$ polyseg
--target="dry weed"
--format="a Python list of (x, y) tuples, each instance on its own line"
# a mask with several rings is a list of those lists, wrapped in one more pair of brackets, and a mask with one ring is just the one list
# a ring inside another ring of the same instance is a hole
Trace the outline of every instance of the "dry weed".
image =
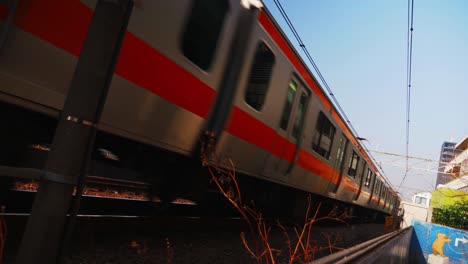
[[(240, 233), (241, 240), (248, 253), (255, 259), (256, 263), (260, 263), (273, 264), (277, 263), (276, 258), (282, 251), (272, 247), (270, 241), (270, 235), (271, 227), (265, 221), (260, 211), (256, 209), (254, 204), (250, 205), (245, 204), (242, 198), (240, 187), (236, 178), (236, 173), (233, 161), (229, 158), (223, 158), (217, 157), (214, 153), (215, 141), (215, 137), (214, 133), (207, 131), (204, 139), (202, 143), (201, 156), (202, 165), (207, 168), (211, 176), (211, 180), (217, 187), (220, 192), (228, 201), (241, 215), (248, 225), (252, 243), (252, 245), (249, 243), (244, 232)], [(300, 229), (294, 228), (297, 242), (293, 243), (291, 238), (286, 229), (278, 220), (277, 225), (282, 231), (286, 239), (285, 245), (288, 251), (288, 263), (305, 263), (314, 259), (316, 252), (324, 250), (329, 250), (331, 254), (335, 250), (343, 249), (335, 246), (338, 238), (332, 239), (330, 235), (322, 233), (327, 242), (327, 246), (318, 246), (316, 241), (312, 240), (311, 233), (314, 223), (325, 220), (332, 220), (344, 223), (348, 217), (346, 213), (338, 214), (337, 207), (326, 216), (318, 217), (321, 204), (319, 204), (312, 217), (310, 214), (312, 201), (309, 195), (307, 202), (307, 208), (303, 226)]]

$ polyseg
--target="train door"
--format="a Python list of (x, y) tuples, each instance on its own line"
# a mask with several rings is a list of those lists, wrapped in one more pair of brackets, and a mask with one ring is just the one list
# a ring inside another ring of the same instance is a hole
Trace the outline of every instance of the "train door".
[(363, 186), (359, 195), (363, 197), (363, 203), (369, 204), (371, 197), (372, 188), (371, 188), (373, 181), (372, 183), (373, 176), (372, 172), (369, 166), (370, 165), (365, 166), (367, 167), (366, 171), (365, 180), (363, 180)]
[[(370, 172), (371, 173), (370, 176), (371, 174), (370, 182), (368, 188), (370, 195), (368, 202), (367, 200), (368, 205), (372, 205), (372, 200), (374, 197), (374, 191), (376, 186), (377, 174)], [(370, 171), (370, 169), (368, 170)]]
[[(374, 197), (372, 202), (375, 203), (377, 208), (380, 207), (380, 204), (382, 196), (382, 188), (383, 186), (381, 181), (377, 179), (375, 181), (374, 193)], [(376, 174), (376, 176), (377, 178), (379, 174)]]
[(383, 208), (386, 209), (387, 209), (387, 205), (388, 193), (388, 189), (385, 185), (382, 197), (384, 198), (382, 198), (383, 200)]
[(335, 184), (330, 184), (329, 187), (329, 192), (336, 193), (342, 179), (344, 166), (345, 162), (345, 154), (347, 151), (349, 140), (342, 134), (340, 138), (339, 138), (337, 151), (333, 168), (334, 168), (332, 179), (332, 183), (337, 183)]
[(296, 77), (292, 77), (288, 83), (286, 94), (277, 131), (275, 142), (272, 149), (272, 153), (267, 159), (265, 163), (264, 172), (266, 175), (280, 179), (285, 179), (293, 167), (298, 153), (298, 147), (300, 144), (301, 135), (305, 113), (310, 94), (306, 87), (299, 82)]
[(355, 197), (355, 200), (358, 200), (361, 194), (365, 177), (366, 165), (365, 161), (363, 159), (362, 166), (361, 174), (360, 172), (357, 177), (357, 181), (359, 185), (359, 188), (357, 193)]

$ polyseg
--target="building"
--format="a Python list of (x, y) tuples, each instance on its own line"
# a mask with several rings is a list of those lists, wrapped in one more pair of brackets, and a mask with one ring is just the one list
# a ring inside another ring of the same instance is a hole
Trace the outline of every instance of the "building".
[(468, 137), (467, 135), (464, 139), (454, 146), (454, 150), (457, 152), (457, 156), (452, 159), (444, 168), (444, 172), (447, 173), (452, 173), (455, 179), (456, 178), (460, 178), (466, 175), (468, 175)]
[(465, 138), (454, 146), (454, 152), (458, 154), (450, 162), (444, 166), (444, 172), (447, 177), (451, 179), (451, 180), (443, 184), (438, 184), (436, 190), (432, 192), (432, 199), (430, 205), (434, 207), (448, 206), (458, 202), (468, 200), (468, 135)]
[(431, 222), (432, 215), (432, 211), (430, 207), (424, 204), (419, 204), (407, 201), (402, 201), (401, 203), (401, 207), (402, 207), (404, 211), (402, 227), (404, 228), (412, 225), (413, 220), (417, 220), (425, 222)]
[(429, 192), (422, 192), (415, 194), (412, 199), (412, 202), (416, 204), (424, 205), (425, 206), (429, 206), (430, 204), (431, 197), (431, 193)]
[(454, 178), (450, 174), (445, 173), (445, 165), (455, 158), (461, 151), (457, 149), (455, 149), (456, 143), (452, 142), (444, 142), (441, 147), (440, 157), (439, 162), (439, 166), (436, 183), (436, 189), (439, 184), (444, 184), (448, 182)]

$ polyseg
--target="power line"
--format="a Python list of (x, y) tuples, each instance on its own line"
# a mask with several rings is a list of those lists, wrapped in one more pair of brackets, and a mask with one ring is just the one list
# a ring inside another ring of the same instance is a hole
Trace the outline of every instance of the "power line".
[[(273, 0), (276, 6), (290, 29), (307, 58), (314, 69), (323, 85), (326, 89), (329, 95), (332, 100), (334, 105), (338, 110), (338, 112), (341, 116), (346, 122), (354, 135), (359, 138), (358, 134), (344, 111), (335, 96), (319, 69), (309, 52), (305, 45), (286, 12), (279, 1), (280, 0)], [(385, 175), (384, 170), (372, 155), (364, 144), (361, 144), (364, 149), (366, 150), (367, 154), (372, 161), (377, 165), (382, 173), (381, 174), (389, 186), (394, 187), (389, 180)]]
[(319, 69), (302, 40), (299, 35), (284, 9), (279, 1), (280, 0), (274, 0), (275, 5), (276, 5), (289, 27), (298, 42), (298, 43), (301, 48), (314, 69), (322, 83), (328, 92), (333, 102), (338, 109), (340, 113), (349, 125), (353, 132), (357, 135), (356, 131), (350, 122), (341, 106), (337, 100), (328, 84)]
[(408, 160), (408, 159), (412, 159), (425, 161), (430, 162), (435, 162), (444, 164), (448, 164), (451, 162), (443, 162), (439, 160), (435, 160), (427, 158), (417, 157), (413, 156), (409, 156), (395, 153), (386, 152), (374, 150), (370, 150), (370, 151), (375, 153), (389, 156), (393, 156), (405, 158)]
[(412, 73), (412, 62), (413, 40), (413, 32), (414, 26), (413, 28), (414, 14), (414, 0), (408, 0), (408, 20), (407, 43), (407, 77), (406, 90), (407, 94), (406, 107), (406, 157), (407, 155), (406, 162), (406, 171), (404, 176), (398, 188), (403, 184), (408, 174), (409, 168), (409, 163), (408, 159), (409, 155), (410, 124), (411, 102), (411, 95)]
[(418, 188), (414, 188), (401, 186), (400, 188), (404, 189), (417, 191), (420, 192), (431, 192), (433, 188), (424, 189)]
[[(410, 165), (408, 161), (405, 165), (409, 167), (425, 163), (438, 163), (438, 166), (437, 166), (433, 168), (429, 168), (426, 170), (432, 171), (434, 170), (435, 172), (450, 175), (456, 175), (456, 173), (447, 173), (439, 170), (447, 167), (447, 165), (451, 165), (456, 166), (460, 168), (468, 168), (468, 165), (461, 162), (456, 162), (454, 163), (455, 158), (450, 161), (446, 162), (439, 160), (435, 160), (427, 158), (418, 157), (412, 156), (408, 156), (400, 154), (373, 150), (370, 150), (371, 152), (382, 155), (398, 157), (401, 159), (405, 158), (407, 161), (411, 159), (412, 160), (419, 160), (423, 162), (421, 162), (416, 164), (412, 164)], [(381, 163), (392, 164), (397, 164), (399, 165), (403, 164), (401, 163), (396, 162), (400, 159), (397, 159), (393, 161), (380, 161)]]

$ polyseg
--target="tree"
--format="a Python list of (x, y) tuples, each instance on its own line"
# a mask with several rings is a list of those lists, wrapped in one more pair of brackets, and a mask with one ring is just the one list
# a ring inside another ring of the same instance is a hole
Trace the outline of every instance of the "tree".
[(443, 225), (459, 229), (468, 230), (468, 200), (462, 200), (452, 205), (444, 206), (440, 208), (434, 208), (433, 212), (432, 221), (434, 223)]

